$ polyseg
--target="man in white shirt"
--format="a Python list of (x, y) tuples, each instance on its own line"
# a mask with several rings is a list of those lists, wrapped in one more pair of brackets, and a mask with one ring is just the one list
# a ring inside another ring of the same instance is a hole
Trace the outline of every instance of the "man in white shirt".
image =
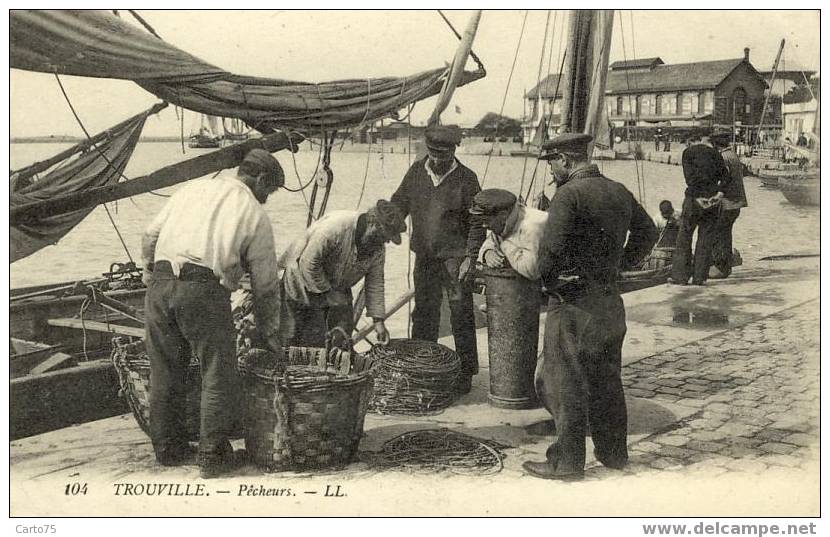
[(486, 189), (476, 194), (470, 213), (482, 219), (484, 227), (488, 230), (487, 236), (479, 252), (479, 260), (489, 267), (498, 268), (508, 266), (529, 280), (539, 280), (541, 276), (538, 265), (538, 255), (544, 229), (548, 216), (546, 212), (526, 207), (517, 202), (516, 196), (507, 190), (499, 189)]
[(291, 345), (319, 347), (324, 346), (326, 333), (338, 327), (350, 338), (354, 328), (354, 323), (351, 288), (364, 278), (365, 300), (367, 315), (373, 319), (375, 332), (381, 345), (389, 342), (389, 334), (385, 326), (385, 282), (384, 278), (385, 246), (387, 242), (401, 243), (401, 233), (407, 229), (403, 217), (395, 205), (385, 200), (379, 200), (375, 206), (363, 213), (355, 211), (334, 211), (311, 225), (303, 236), (294, 241), (289, 247), (283, 280), (287, 309), (291, 316), (296, 330)]
[(147, 288), (145, 308), (147, 348), (151, 364), (150, 430), (157, 461), (164, 466), (185, 463), (191, 449), (183, 436), (185, 413), (185, 376), (192, 352), (200, 360), (202, 377), (199, 459), (202, 478), (216, 477), (234, 466), (234, 455), (228, 438), (235, 420), (238, 395), (236, 367), (235, 334), (230, 305), (230, 292), (238, 288), (243, 273), (250, 273), (258, 328), (265, 343), (275, 351), (280, 351), (279, 316), (280, 293), (273, 234), (270, 222), (262, 206), (270, 195), (284, 184), (284, 174), (277, 160), (265, 150), (255, 149), (247, 154), (238, 169), (222, 171), (218, 176), (191, 181), (176, 191), (145, 232), (141, 245)]

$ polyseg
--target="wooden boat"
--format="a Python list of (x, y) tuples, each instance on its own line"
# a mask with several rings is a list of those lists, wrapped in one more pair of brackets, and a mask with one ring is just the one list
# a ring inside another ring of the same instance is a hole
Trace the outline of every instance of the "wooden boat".
[(221, 146), (221, 139), (214, 137), (202, 134), (196, 134), (191, 136), (188, 142), (188, 146), (191, 148), (217, 148)]
[[(118, 380), (110, 359), (113, 335), (143, 336), (144, 329), (132, 316), (143, 307), (145, 288), (136, 288), (140, 281), (127, 285), (128, 279), (114, 280), (110, 277), (95, 280), (89, 285), (70, 282), (12, 290), (10, 300), (10, 397), (9, 416), (10, 438), (15, 439), (127, 412), (126, 402), (118, 396)], [(128, 316), (106, 306), (114, 303), (124, 305)], [(121, 281), (121, 288), (110, 284)]]
[(767, 188), (779, 188), (779, 179), (784, 179), (798, 177), (804, 174), (803, 170), (795, 168), (791, 169), (771, 169), (759, 170), (757, 174), (763, 186)]
[(820, 206), (820, 176), (817, 172), (813, 174), (803, 174), (796, 176), (783, 177), (779, 178), (779, 187), (786, 200), (795, 205), (808, 206)]

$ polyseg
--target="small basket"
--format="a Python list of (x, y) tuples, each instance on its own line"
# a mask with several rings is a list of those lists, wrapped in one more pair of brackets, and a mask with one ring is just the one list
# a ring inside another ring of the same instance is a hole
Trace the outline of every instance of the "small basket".
[[(251, 460), (259, 466), (268, 470), (298, 470), (310, 468), (328, 468), (342, 466), (352, 461), (363, 433), (364, 419), (372, 392), (373, 380), (369, 370), (354, 367), (346, 374), (318, 365), (288, 365), (283, 368), (260, 368), (240, 360), (240, 370), (243, 381), (246, 411), (245, 432), (245, 446)], [(315, 357), (309, 362), (320, 364)], [(325, 349), (318, 350), (325, 355)]]
[[(151, 367), (144, 340), (129, 343), (123, 338), (118, 337), (113, 340), (112, 360), (119, 378), (120, 392), (125, 398), (141, 430), (150, 436), (150, 411)], [(194, 441), (199, 439), (200, 423), (201, 377), (200, 363), (193, 357), (186, 371), (186, 404), (185, 427), (187, 440)]]

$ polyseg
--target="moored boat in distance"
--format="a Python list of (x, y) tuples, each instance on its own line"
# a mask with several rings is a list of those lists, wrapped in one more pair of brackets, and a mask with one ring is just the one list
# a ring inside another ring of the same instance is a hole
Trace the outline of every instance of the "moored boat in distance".
[(794, 176), (781, 177), (778, 182), (778, 186), (784, 196), (791, 204), (805, 206), (820, 206), (820, 174), (816, 171), (812, 173), (804, 173)]

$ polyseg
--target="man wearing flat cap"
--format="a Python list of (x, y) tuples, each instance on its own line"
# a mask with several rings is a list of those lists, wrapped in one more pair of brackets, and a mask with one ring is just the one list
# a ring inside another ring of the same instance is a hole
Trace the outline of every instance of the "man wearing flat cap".
[[(621, 379), (621, 351), (626, 328), (624, 307), (616, 281), (621, 266), (633, 266), (650, 251), (657, 239), (655, 225), (642, 207), (624, 186), (603, 176), (589, 161), (588, 148), (592, 139), (589, 135), (566, 133), (544, 144), (539, 159), (548, 160), (557, 188), (552, 200), (539, 254), (539, 267), (543, 284), (551, 298), (546, 322), (543, 359), (537, 364), (536, 387), (539, 398), (554, 417), (557, 435), (543, 462), (525, 462), (523, 466), (531, 475), (545, 479), (573, 480), (582, 478), (585, 464), (586, 432), (590, 428), (597, 459), (607, 467), (621, 468), (627, 464), (627, 414)], [(566, 283), (560, 283), (560, 276), (568, 276)]]
[(472, 376), (479, 372), (472, 295), (475, 260), (484, 237), (483, 227), (471, 225), (470, 209), (475, 195), (481, 190), (476, 174), (456, 159), (454, 150), (461, 140), (460, 129), (450, 126), (436, 126), (426, 129), (425, 136), (428, 155), (411, 166), (391, 199), (405, 215), (412, 217), (412, 233), (410, 239), (410, 248), (416, 255), (414, 271), (415, 305), (413, 313), (412, 338), (436, 342), (439, 330), (442, 291), (446, 292), (450, 309), (455, 348), (461, 359), (464, 376), (458, 387), (462, 393), (469, 392)]
[(198, 457), (202, 478), (213, 478), (230, 469), (236, 461), (228, 439), (237, 413), (236, 336), (231, 312), (230, 293), (238, 288), (243, 274), (250, 273), (256, 320), (261, 339), (275, 352), (282, 348), (279, 317), (280, 291), (272, 226), (263, 208), (268, 197), (284, 184), (284, 174), (277, 160), (265, 150), (255, 148), (247, 154), (238, 168), (186, 183), (176, 191), (144, 233), (142, 251), (147, 289), (145, 304), (146, 343), (151, 365), (150, 433), (157, 461), (166, 466), (186, 463), (191, 452), (185, 433), (185, 379), (192, 352), (200, 361), (202, 378), (200, 435)]
[[(367, 315), (373, 319), (378, 342), (384, 345), (389, 342), (389, 334), (385, 326), (385, 286), (384, 271), (386, 242), (401, 244), (401, 233), (406, 230), (404, 219), (397, 206), (386, 200), (379, 200), (375, 206), (363, 213), (355, 211), (333, 211), (308, 227), (304, 235), (292, 242), (287, 251), (283, 283), (288, 312), (293, 320), (294, 336), (291, 346), (324, 347), (327, 333), (338, 327), (350, 338), (354, 328), (353, 301), (351, 288), (364, 278)], [(335, 342), (350, 347), (349, 342)]]
[(518, 202), (514, 194), (506, 190), (494, 188), (483, 190), (476, 195), (470, 213), (482, 220), (484, 228), (488, 230), (486, 238), (479, 252), (479, 261), (491, 268), (510, 267), (525, 278), (532, 280), (539, 280), (538, 255), (543, 233), (548, 216), (546, 212), (526, 207)]

